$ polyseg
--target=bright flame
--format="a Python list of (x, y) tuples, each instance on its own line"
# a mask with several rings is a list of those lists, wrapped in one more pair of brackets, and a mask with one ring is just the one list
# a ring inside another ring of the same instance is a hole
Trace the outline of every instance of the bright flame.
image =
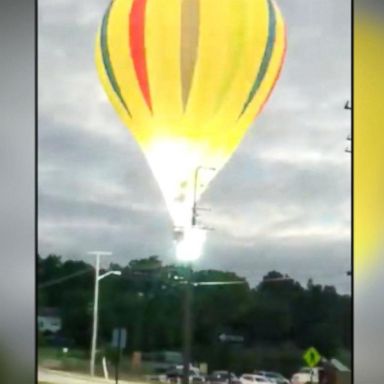
[[(169, 138), (161, 140), (157, 139), (150, 145), (146, 151), (146, 155), (153, 172), (157, 180), (164, 197), (175, 227), (184, 228), (189, 226), (192, 218), (191, 215), (194, 198), (194, 189), (196, 183), (196, 201), (200, 196), (214, 177), (217, 172), (207, 171), (206, 168), (213, 167), (214, 160), (212, 155), (208, 165), (204, 152), (206, 149), (201, 145), (197, 145), (194, 141), (182, 139)], [(195, 180), (196, 169), (200, 166), (204, 167), (198, 175), (198, 180)]]
[(201, 256), (206, 238), (206, 231), (195, 227), (192, 227), (185, 231), (182, 238), (176, 244), (176, 256), (178, 260), (187, 262), (191, 262), (197, 260)]

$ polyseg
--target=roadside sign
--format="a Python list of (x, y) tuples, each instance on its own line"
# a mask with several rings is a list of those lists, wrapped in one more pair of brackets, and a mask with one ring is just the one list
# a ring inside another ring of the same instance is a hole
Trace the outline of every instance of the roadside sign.
[(123, 349), (126, 347), (127, 337), (127, 332), (125, 328), (114, 328), (112, 336), (112, 346), (116, 348)]
[(244, 342), (244, 338), (243, 336), (235, 335), (231, 335), (223, 333), (219, 335), (219, 339), (221, 342), (238, 343), (242, 343)]
[(321, 356), (317, 350), (313, 347), (311, 347), (304, 353), (303, 358), (305, 362), (306, 362), (308, 366), (312, 368), (316, 366), (320, 361), (321, 360)]

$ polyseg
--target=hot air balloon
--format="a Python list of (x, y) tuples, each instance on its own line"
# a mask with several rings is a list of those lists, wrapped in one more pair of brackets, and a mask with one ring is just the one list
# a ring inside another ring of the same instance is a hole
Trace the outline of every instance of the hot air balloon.
[[(262, 109), (278, 78), (284, 59), (286, 47), (285, 25), (280, 10), (272, 0), (114, 0), (109, 5), (103, 17), (96, 41), (96, 63), (101, 82), (112, 104), (142, 149), (164, 196), (168, 209), (176, 227), (187, 228), (191, 221), (191, 208), (194, 198), (199, 198), (217, 172), (222, 168), (239, 144), (249, 126)], [(194, 192), (196, 169), (202, 166), (213, 169), (215, 172), (202, 172)]]

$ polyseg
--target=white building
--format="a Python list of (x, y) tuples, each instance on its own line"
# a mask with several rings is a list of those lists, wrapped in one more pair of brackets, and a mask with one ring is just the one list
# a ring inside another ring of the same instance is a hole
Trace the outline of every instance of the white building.
[(62, 326), (62, 321), (59, 312), (56, 308), (41, 308), (38, 312), (38, 316), (37, 318), (39, 331), (43, 333), (56, 333), (61, 330)]

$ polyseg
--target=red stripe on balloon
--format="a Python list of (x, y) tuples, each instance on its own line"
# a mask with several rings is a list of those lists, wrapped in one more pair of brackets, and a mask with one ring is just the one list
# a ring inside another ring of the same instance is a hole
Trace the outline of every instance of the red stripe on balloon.
[(278, 79), (279, 79), (285, 59), (287, 48), (287, 38), (286, 25), (284, 28), (284, 48), (283, 53), (280, 64), (279, 63), (279, 68), (273, 83), (265, 99), (260, 108), (258, 113), (260, 113), (263, 109), (265, 105), (269, 99), (274, 88)]
[(147, 0), (134, 0), (131, 10), (130, 17), (130, 28), (129, 33), (131, 53), (136, 74), (143, 96), (150, 110), (152, 111), (152, 106), (150, 94), (146, 61), (145, 40), (145, 13)]

